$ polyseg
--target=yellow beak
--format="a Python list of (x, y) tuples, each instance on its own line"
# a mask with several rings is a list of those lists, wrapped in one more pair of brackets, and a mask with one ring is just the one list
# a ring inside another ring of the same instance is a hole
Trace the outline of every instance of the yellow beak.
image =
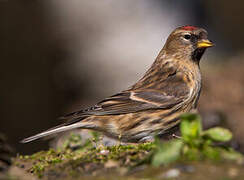
[(208, 40), (206, 39), (204, 39), (197, 42), (197, 48), (206, 48), (214, 46), (214, 44)]

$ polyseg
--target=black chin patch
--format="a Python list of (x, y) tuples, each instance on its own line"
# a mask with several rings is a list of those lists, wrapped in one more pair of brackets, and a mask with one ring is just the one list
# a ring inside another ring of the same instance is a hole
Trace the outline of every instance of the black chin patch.
[(206, 49), (207, 48), (198, 48), (193, 52), (192, 57), (192, 59), (196, 61), (200, 61), (201, 58)]

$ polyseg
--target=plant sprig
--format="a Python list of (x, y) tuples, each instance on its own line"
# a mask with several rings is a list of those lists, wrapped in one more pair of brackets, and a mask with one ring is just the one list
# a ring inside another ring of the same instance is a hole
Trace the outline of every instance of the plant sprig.
[(201, 118), (198, 114), (192, 114), (188, 113), (181, 116), (180, 132), (182, 137), (179, 139), (173, 140), (166, 142), (161, 142), (158, 140), (156, 140), (156, 149), (153, 155), (152, 154), (152, 159), (151, 163), (156, 166), (168, 164), (180, 159), (187, 160), (196, 160), (209, 159), (216, 160), (225, 159), (238, 160), (242, 159), (243, 161), (243, 156), (229, 147), (229, 148), (218, 146), (214, 146), (214, 142), (226, 142), (232, 140), (232, 133), (227, 129), (220, 127), (216, 127), (203, 131), (202, 127)]

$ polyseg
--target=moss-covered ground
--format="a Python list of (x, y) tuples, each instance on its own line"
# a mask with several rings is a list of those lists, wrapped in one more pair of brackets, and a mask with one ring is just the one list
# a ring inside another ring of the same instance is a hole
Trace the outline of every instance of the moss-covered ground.
[(83, 141), (80, 135), (73, 134), (69, 136), (62, 146), (55, 150), (51, 149), (45, 151), (41, 151), (31, 155), (17, 156), (13, 161), (13, 165), (8, 174), (5, 178), (14, 179), (59, 179), (63, 180), (76, 179), (163, 179), (194, 179), (203, 180), (207, 179), (212, 180), (240, 180), (244, 179), (244, 159), (242, 154), (234, 150), (226, 144), (233, 137), (229, 130), (218, 127), (203, 131), (201, 127), (201, 118), (197, 115), (189, 114), (182, 117), (182, 121), (180, 126), (181, 136), (180, 138), (167, 141), (162, 141), (157, 138), (154, 142), (143, 143), (139, 144), (129, 144), (123, 145), (119, 144), (108, 147), (103, 146), (100, 142), (97, 134), (93, 134), (94, 138)]
[(54, 150), (42, 151), (29, 156), (18, 156), (13, 163), (20, 169), (37, 178), (48, 179), (61, 179), (65, 180), (70, 179), (115, 179), (139, 179), (176, 179), (180, 177), (180, 179), (196, 178), (200, 180), (211, 179), (229, 180), (234, 179), (244, 179), (244, 168), (242, 162), (226, 160), (198, 160), (194, 161), (184, 160), (180, 160), (169, 165), (164, 165), (157, 167), (150, 165), (150, 158), (152, 153), (156, 148), (154, 143), (144, 143), (146, 144), (132, 145), (121, 145), (110, 147), (103, 147), (90, 149), (87, 151), (81, 150), (71, 151), (70, 149), (62, 151), (63, 150)]
[(41, 177), (46, 174), (58, 174), (64, 176), (70, 176), (74, 177), (82, 174), (86, 175), (91, 174), (95, 174), (104, 169), (108, 169), (118, 167), (126, 167), (126, 171), (131, 168), (135, 167), (145, 160), (149, 153), (155, 148), (153, 143), (144, 143), (146, 144), (132, 145), (120, 145), (116, 146), (108, 147), (101, 146), (96, 148), (92, 148), (84, 150), (84, 148), (78, 149), (74, 151), (69, 149), (63, 150), (56, 150), (51, 149), (47, 151), (42, 151), (29, 156), (20, 156), (16, 158), (15, 163), (16, 166), (24, 168), (27, 171)]

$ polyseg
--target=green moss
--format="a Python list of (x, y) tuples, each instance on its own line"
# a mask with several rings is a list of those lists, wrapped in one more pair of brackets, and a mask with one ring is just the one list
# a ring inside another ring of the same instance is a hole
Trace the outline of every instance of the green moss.
[[(98, 166), (103, 166), (109, 160), (117, 161), (119, 166), (123, 166), (126, 162), (126, 166), (133, 166), (145, 158), (148, 153), (155, 148), (155, 143), (143, 143), (145, 144), (131, 145), (120, 145), (108, 147), (104, 147), (102, 146), (96, 149), (95, 147), (89, 148), (83, 146), (77, 150), (73, 151), (69, 149), (55, 151), (55, 150), (51, 149), (47, 151), (41, 151), (29, 156), (21, 156), (17, 157), (15, 165), (19, 166), (23, 162), (32, 164), (31, 168), (27, 170), (32, 173), (37, 175), (38, 177), (42, 177), (44, 172), (48, 170), (52, 169), (58, 166), (62, 169), (68, 170), (68, 174), (76, 175), (74, 168), (75, 169), (81, 166), (81, 165), (85, 166), (89, 164), (95, 164)], [(70, 169), (65, 167), (73, 167)]]
[(43, 176), (42, 172), (45, 170), (45, 166), (48, 166), (46, 164), (42, 163), (38, 163), (34, 165), (33, 166), (31, 170), (31, 172), (35, 174), (39, 177), (42, 177)]

